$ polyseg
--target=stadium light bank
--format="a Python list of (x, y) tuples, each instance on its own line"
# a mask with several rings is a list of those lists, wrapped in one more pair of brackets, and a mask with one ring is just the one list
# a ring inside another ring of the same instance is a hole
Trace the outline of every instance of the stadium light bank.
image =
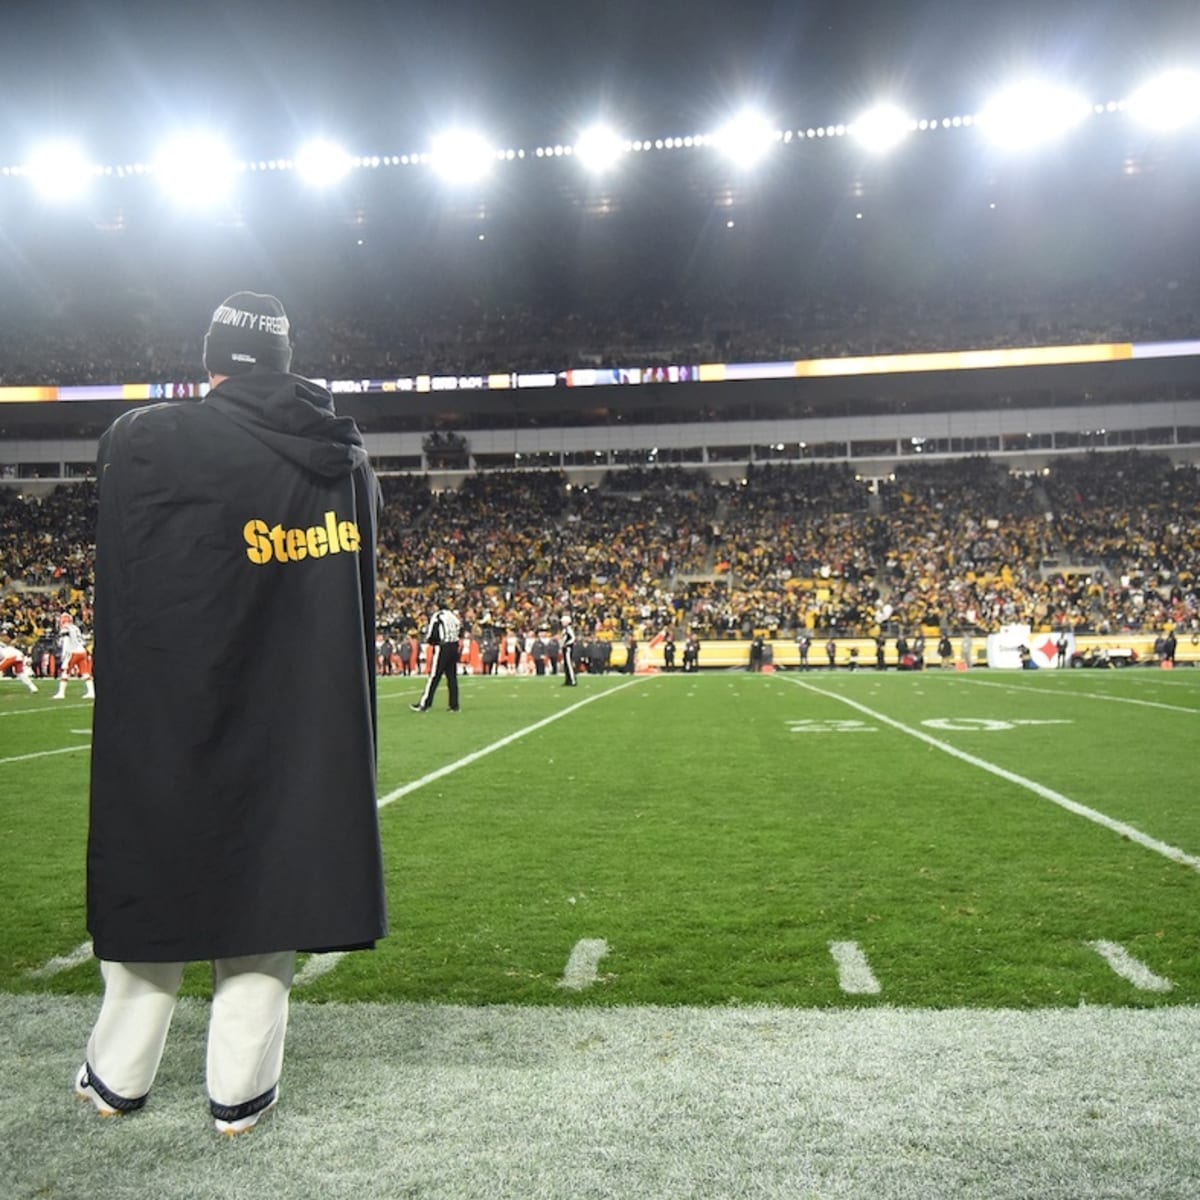
[(355, 155), (330, 139), (313, 139), (288, 156), (254, 160), (239, 160), (217, 134), (196, 131), (174, 138), (151, 163), (98, 164), (76, 143), (60, 141), (37, 147), (22, 164), (0, 166), (0, 179), (25, 179), (49, 202), (60, 203), (82, 198), (97, 179), (155, 178), (170, 196), (188, 207), (220, 203), (241, 176), (273, 172), (293, 173), (309, 187), (333, 187), (352, 172), (385, 168), (431, 169), (452, 186), (484, 182), (498, 164), (529, 160), (572, 158), (590, 172), (610, 172), (629, 154), (709, 149), (721, 153), (741, 168), (751, 169), (781, 146), (850, 138), (870, 153), (889, 153), (913, 135), (973, 129), (1006, 151), (1034, 150), (1067, 134), (1089, 118), (1125, 115), (1152, 131), (1170, 134), (1200, 121), (1200, 71), (1176, 68), (1151, 80), (1122, 99), (1093, 104), (1077, 91), (1044, 81), (1027, 80), (1000, 91), (976, 112), (940, 117), (914, 117), (893, 102), (880, 103), (849, 122), (781, 129), (759, 111), (744, 110), (710, 133), (630, 138), (601, 122), (579, 132), (574, 140), (527, 148), (498, 148), (481, 133), (464, 129), (449, 130), (431, 139), (429, 150), (401, 154)]

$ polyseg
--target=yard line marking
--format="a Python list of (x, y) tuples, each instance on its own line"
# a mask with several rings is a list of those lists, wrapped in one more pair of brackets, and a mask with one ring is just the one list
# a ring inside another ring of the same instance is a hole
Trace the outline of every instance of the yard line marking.
[(56, 755), (91, 749), (90, 743), (79, 746), (73, 746), (60, 749), (37, 752), (0, 759), (0, 765), (4, 765)]
[(87, 703), (63, 704), (52, 707), (41, 707), (24, 709), (0, 713), (0, 717), (9, 717), (21, 715), (44, 715), (50, 713), (59, 713), (73, 709), (86, 708), (92, 708), (94, 703)]
[(830, 941), (829, 948), (831, 955), (838, 969), (839, 986), (844, 993), (852, 995), (874, 995), (881, 993), (881, 985), (872, 970), (866, 957), (856, 941)]
[(293, 980), (293, 988), (300, 988), (308, 985), (324, 975), (330, 972), (347, 953), (338, 951), (311, 955)]
[(558, 986), (569, 990), (584, 990), (597, 981), (599, 961), (607, 955), (609, 947), (605, 939), (581, 939), (574, 945)]
[(829, 699), (836, 700), (962, 761), (1026, 789), (1074, 814), (1085, 818), (1160, 855), (1200, 872), (1200, 858), (1150, 836), (1135, 827), (1081, 804), (1050, 788), (957, 748), (950, 744), (867, 707), (849, 698), (797, 680), (788, 680), (792, 684)]
[(1125, 979), (1141, 991), (1166, 992), (1173, 989), (1172, 981), (1156, 974), (1118, 943), (1098, 940), (1085, 943), (1103, 958), (1117, 975)]
[(377, 806), (381, 808), (429, 784), (479, 760), (552, 723), (576, 711), (589, 704), (639, 683), (651, 676), (642, 676), (588, 697), (569, 706), (468, 755), (388, 793), (377, 800)]
[[(1196, 708), (1121, 696), (1114, 696), (1096, 693), (1073, 692), (1069, 695), (1084, 698), (1090, 698), (1161, 709), (1169, 711), (1200, 715), (1200, 709)], [(1029, 689), (1016, 687), (996, 681), (970, 680), (966, 682), (972, 686), (997, 688), (1028, 695)], [(1055, 697), (1060, 700), (1067, 697)]]
[(48, 978), (74, 968), (89, 960), (93, 954), (93, 947), (90, 939), (84, 941), (74, 950), (66, 955), (52, 958), (40, 967), (27, 972), (27, 977), (39, 979)]

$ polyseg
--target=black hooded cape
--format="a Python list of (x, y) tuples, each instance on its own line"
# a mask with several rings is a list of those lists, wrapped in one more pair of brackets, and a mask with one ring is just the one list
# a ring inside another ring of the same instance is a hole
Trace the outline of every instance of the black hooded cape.
[(331, 950), (368, 946), (387, 932), (375, 786), (374, 583), (378, 487), (353, 420), (336, 417), (327, 391), (294, 375), (250, 374), (226, 379), (202, 401), (161, 404), (124, 414), (105, 434), (100, 444), (95, 619), (95, 700), (87, 880), (88, 926), (98, 958), (116, 961), (188, 961), (288, 950)]

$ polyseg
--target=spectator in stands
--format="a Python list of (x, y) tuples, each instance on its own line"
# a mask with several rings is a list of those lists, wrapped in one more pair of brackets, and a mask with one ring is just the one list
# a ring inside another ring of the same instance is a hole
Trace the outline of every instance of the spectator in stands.
[[(1006, 622), (1077, 631), (1200, 629), (1200, 551), (1189, 534), (1200, 512), (1200, 472), (1174, 468), (1165, 456), (1117, 453), (1058, 460), (1033, 483), (984, 458), (913, 462), (880, 485), (876, 511), (866, 512), (867, 488), (842, 466), (777, 465), (748, 472), (745, 484), (722, 484), (675, 467), (614, 470), (600, 487), (569, 488), (562, 471), (488, 472), (470, 476), (461, 489), (432, 495), (427, 476), (386, 478), (376, 603), (381, 627), (411, 629), (415, 613), (426, 612), (433, 584), (445, 581), (461, 598), (463, 615), (480, 629), (546, 629), (568, 609), (606, 645), (632, 632), (641, 638), (674, 624), (705, 637), (749, 636), (758, 628), (775, 638), (816, 628), (822, 636), (894, 636), (895, 629), (992, 632)], [(0, 612), (23, 645), (33, 646), (65, 608), (90, 618), (94, 486), (58, 487), (41, 499), (20, 499), (0, 490), (0, 560), (10, 578)], [(1051, 558), (1069, 568), (1043, 569)]]

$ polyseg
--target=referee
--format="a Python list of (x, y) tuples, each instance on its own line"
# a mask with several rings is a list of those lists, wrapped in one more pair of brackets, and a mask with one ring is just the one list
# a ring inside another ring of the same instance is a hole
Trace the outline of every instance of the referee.
[(442, 606), (438, 608), (431, 617), (422, 639), (432, 650), (433, 659), (425, 688), (420, 702), (409, 706), (416, 712), (429, 711), (441, 677), (445, 677), (447, 682), (450, 712), (459, 712), (459, 704), (457, 670), (461, 624), (460, 619), (450, 608)]
[(576, 686), (575, 653), (575, 635), (570, 617), (563, 616), (561, 620), (562, 631), (561, 642), (564, 672), (564, 686), (571, 687)]

